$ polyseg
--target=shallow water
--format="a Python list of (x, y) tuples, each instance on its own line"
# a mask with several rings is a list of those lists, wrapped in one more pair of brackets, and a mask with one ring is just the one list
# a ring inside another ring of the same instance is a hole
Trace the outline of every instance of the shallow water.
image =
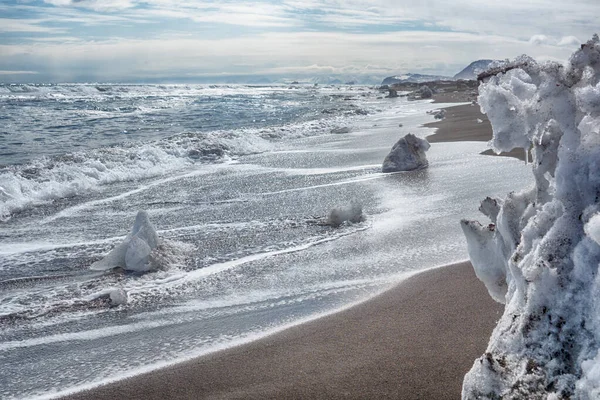
[[(324, 129), (318, 134), (279, 138), (260, 153), (228, 156), (214, 162), (187, 162), (156, 175), (133, 180), (111, 181), (69, 197), (61, 197), (22, 210), (0, 225), (0, 315), (6, 315), (0, 322), (0, 395), (5, 398), (43, 396), (90, 386), (250, 340), (284, 326), (330, 312), (380, 292), (411, 272), (466, 259), (466, 246), (458, 222), (460, 218), (478, 218), (478, 201), (489, 195), (501, 195), (530, 184), (530, 169), (518, 160), (478, 155), (485, 143), (434, 143), (428, 153), (429, 169), (392, 175), (379, 173), (382, 160), (396, 140), (408, 132), (423, 136), (431, 131), (417, 126), (432, 119), (424, 113), (436, 106), (426, 103), (376, 99), (376, 94), (355, 106), (382, 110), (367, 116), (335, 116), (353, 129), (351, 134), (331, 135)], [(92, 273), (88, 267), (125, 237), (139, 209), (146, 209), (168, 251), (166, 269), (142, 275)], [(334, 229), (320, 223), (332, 208), (352, 201), (362, 203), (367, 221)], [(123, 288), (128, 292), (129, 304), (118, 307), (92, 306), (88, 299), (109, 288)], [(156, 142), (142, 145), (156, 147)]]

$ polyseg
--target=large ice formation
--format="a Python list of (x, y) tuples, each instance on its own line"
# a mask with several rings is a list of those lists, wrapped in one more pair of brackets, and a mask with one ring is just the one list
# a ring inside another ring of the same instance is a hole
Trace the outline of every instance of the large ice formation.
[(157, 248), (159, 244), (159, 240), (156, 232), (150, 221), (146, 211), (139, 211), (137, 215), (132, 229), (123, 242), (118, 245), (112, 250), (102, 259), (92, 264), (91, 269), (96, 270), (107, 270), (119, 267), (129, 271), (142, 272), (146, 272), (155, 268), (151, 258), (153, 250)]
[(494, 133), (491, 143), (495, 151), (508, 151), (514, 148), (532, 149), (534, 187), (521, 193), (511, 193), (503, 200), (486, 198), (479, 209), (493, 222), (485, 227), (474, 221), (462, 221), (470, 256), (478, 277), (483, 281), (493, 298), (506, 304), (504, 313), (492, 335), (486, 353), (476, 361), (464, 380), (463, 399), (600, 399), (600, 277), (598, 273), (600, 254), (600, 47), (598, 35), (592, 39), (573, 54), (565, 67), (553, 62), (540, 64), (525, 56), (520, 57), (480, 86), (479, 104), (491, 121)]
[(430, 144), (424, 139), (419, 138), (414, 135), (409, 133), (398, 141), (392, 148), (391, 151), (384, 160), (382, 168), (382, 172), (386, 173), (389, 172), (408, 171), (428, 167), (428, 162), (425, 153), (430, 147)]

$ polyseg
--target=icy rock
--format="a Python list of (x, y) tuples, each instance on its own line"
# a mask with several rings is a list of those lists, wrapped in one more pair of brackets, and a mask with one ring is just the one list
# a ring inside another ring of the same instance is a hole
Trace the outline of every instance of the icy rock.
[(432, 97), (434, 93), (433, 92), (431, 88), (430, 88), (426, 85), (419, 87), (419, 92), (422, 99), (428, 99)]
[(409, 133), (398, 141), (392, 148), (391, 152), (385, 157), (382, 168), (382, 172), (386, 173), (391, 172), (406, 171), (424, 168), (428, 167), (428, 161), (426, 157), (425, 152), (430, 148), (430, 144), (424, 139), (419, 138), (414, 135)]
[(146, 211), (139, 211), (137, 215), (132, 229), (123, 242), (118, 245), (112, 250), (102, 259), (92, 264), (91, 269), (101, 271), (120, 267), (125, 270), (139, 272), (145, 272), (149, 271), (154, 267), (151, 261), (152, 251), (158, 247), (159, 241), (158, 236), (150, 221)]
[(345, 207), (334, 208), (330, 213), (327, 220), (327, 225), (330, 225), (334, 227), (337, 227), (347, 222), (352, 223), (358, 223), (364, 221), (365, 218), (362, 210), (362, 206), (358, 203), (352, 202), (349, 206)]
[(600, 40), (595, 36), (571, 56), (566, 66), (551, 62), (540, 64), (525, 55), (483, 77), (478, 102), (490, 120), (493, 130), (492, 148), (498, 152), (519, 148), (532, 151), (534, 186), (520, 193), (511, 193), (503, 200), (487, 198), (479, 208), (493, 223), (484, 227), (475, 221), (462, 221), (461, 225), (467, 239), (469, 254), (477, 276), (483, 281), (493, 298), (505, 304), (505, 310), (493, 333), (484, 356), (477, 360), (464, 379), (462, 397), (466, 399), (600, 399), (600, 393), (600, 254)]

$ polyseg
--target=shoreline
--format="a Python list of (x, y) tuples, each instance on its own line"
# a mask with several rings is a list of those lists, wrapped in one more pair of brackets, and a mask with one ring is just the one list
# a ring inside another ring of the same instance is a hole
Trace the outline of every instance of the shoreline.
[[(436, 129), (435, 133), (425, 138), (431, 143), (455, 142), (460, 141), (480, 141), (487, 142), (492, 139), (492, 127), (486, 115), (481, 113), (479, 106), (476, 104), (469, 104), (465, 105), (460, 105), (443, 107), (446, 111), (446, 115), (444, 119), (424, 124), (423, 126)], [(521, 149), (514, 149), (509, 152), (503, 152), (497, 155), (491, 148), (480, 153), (484, 155), (511, 157), (525, 161), (525, 152)], [(437, 99), (432, 103), (438, 103)]]
[(250, 343), (228, 349), (64, 397), (68, 399), (113, 399), (120, 398), (143, 399), (208, 398), (288, 399), (297, 398), (394, 398), (413, 399), (424, 398), (449, 399), (460, 397), (463, 376), (471, 367), (475, 359), (485, 351), (490, 334), (502, 312), (503, 306), (493, 301), (482, 283), (476, 277), (469, 262), (425, 270), (410, 277), (380, 295), (347, 309), (290, 328)]
[[(302, 398), (389, 398), (420, 399), (424, 398), (449, 399), (460, 397), (463, 376), (484, 352), (497, 319), (502, 315), (503, 306), (494, 302), (481, 282), (476, 278), (470, 263), (465, 262), (418, 272), (381, 294), (351, 307), (276, 332), (260, 339), (79, 392), (62, 397), (68, 399), (99, 399), (240, 398), (271, 399)], [(446, 106), (448, 118), (424, 125), (439, 128), (431, 142), (476, 140), (459, 134), (465, 123), (476, 121), (468, 111), (480, 111), (476, 105)], [(487, 133), (477, 122), (472, 135), (482, 141)], [(470, 109), (453, 111), (461, 107)]]

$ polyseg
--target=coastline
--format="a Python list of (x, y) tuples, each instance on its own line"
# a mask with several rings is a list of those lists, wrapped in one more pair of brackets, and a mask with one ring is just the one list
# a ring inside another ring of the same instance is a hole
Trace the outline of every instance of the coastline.
[[(425, 138), (431, 143), (453, 142), (460, 141), (482, 141), (487, 142), (492, 139), (492, 127), (486, 115), (481, 113), (479, 106), (476, 104), (469, 104), (445, 107), (446, 113), (445, 119), (425, 124), (422, 126), (436, 129), (435, 133)], [(503, 152), (497, 155), (493, 150), (489, 149), (479, 154), (485, 155), (511, 157), (525, 161), (525, 152), (521, 149), (514, 149), (509, 152)], [(438, 98), (434, 98), (434, 103), (439, 103)], [(458, 97), (456, 101), (461, 101)]]
[(143, 399), (207, 398), (283, 399), (302, 398), (355, 398), (452, 399), (460, 397), (463, 376), (471, 367), (474, 360), (484, 352), (491, 332), (504, 307), (493, 301), (468, 262), (423, 271), (403, 281), (395, 287), (368, 301), (326, 317), (314, 320), (248, 344), (215, 353), (186, 362), (71, 395), (66, 399), (113, 399), (120, 398)]
[[(484, 351), (497, 319), (502, 315), (503, 306), (492, 300), (481, 282), (475, 277), (471, 265), (467, 262), (421, 272), (375, 298), (345, 310), (296, 326), (244, 345), (220, 351), (177, 364), (67, 396), (66, 399), (105, 399), (128, 398), (138, 399), (193, 398), (254, 398), (258, 399), (315, 398), (392, 398), (415, 399), (423, 398), (450, 399), (460, 397), (463, 376)], [(428, 137), (431, 142), (489, 140), (491, 135), (472, 113), (480, 111), (477, 106), (461, 105), (447, 107), (447, 118), (424, 126), (439, 128), (436, 133)], [(465, 124), (476, 125), (465, 134)]]

